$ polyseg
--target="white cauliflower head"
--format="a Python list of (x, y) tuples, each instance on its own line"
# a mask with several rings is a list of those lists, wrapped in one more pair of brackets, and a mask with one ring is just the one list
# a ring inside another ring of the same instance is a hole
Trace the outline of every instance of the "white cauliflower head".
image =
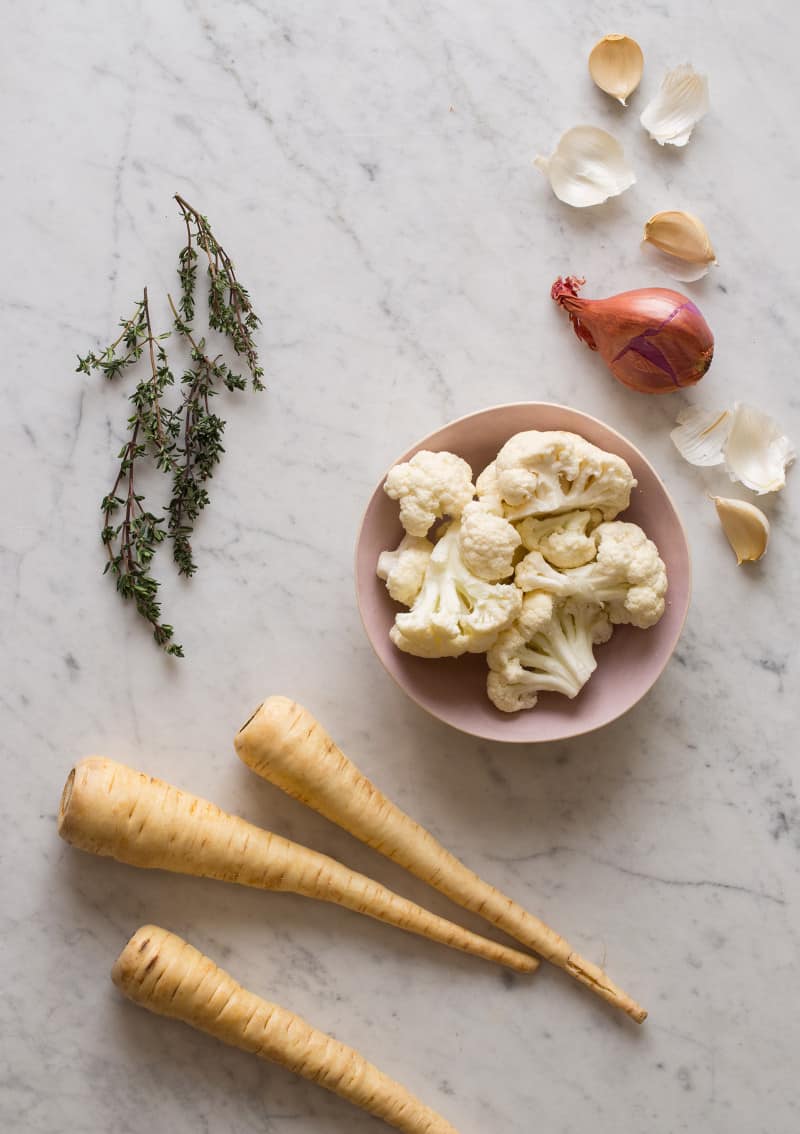
[(561, 603), (545, 592), (531, 592), (525, 596), (520, 617), (510, 628), (501, 634), (487, 656), (490, 671), (487, 680), (487, 693), (497, 708), (507, 713), (535, 707), (540, 691), (552, 691), (574, 698), (587, 682), (597, 665), (592, 647), (609, 639), (613, 630), (608, 617), (599, 604), (571, 598)]
[(470, 464), (453, 453), (421, 450), (408, 461), (396, 465), (389, 471), (383, 488), (390, 498), (399, 501), (401, 524), (410, 535), (425, 536), (436, 520), (444, 516), (458, 518), (475, 495)]
[(600, 449), (576, 434), (563, 431), (526, 431), (513, 436), (501, 449), (495, 461), (496, 489), (503, 501), (505, 517), (515, 522), (530, 516), (542, 516), (579, 509), (599, 509), (604, 520), (610, 520), (629, 506), (631, 489), (637, 485), (630, 468), (623, 458)]
[(453, 521), (434, 546), (429, 558), (424, 580), (410, 611), (397, 614), (389, 635), (396, 647), (408, 653), (427, 658), (456, 657), (468, 652), (475, 653), (485, 652), (495, 641), (499, 633), (511, 624), (519, 613), (522, 605), (522, 592), (513, 584), (492, 583), (478, 577), (467, 568), (460, 554), (461, 521)]
[(406, 534), (394, 551), (387, 550), (382, 552), (379, 557), (376, 570), (377, 576), (385, 581), (390, 596), (396, 601), (408, 606), (412, 606), (422, 586), (430, 557), (435, 545), (427, 539)]
[(607, 610), (611, 622), (615, 624), (630, 624), (645, 629), (657, 623), (664, 613), (667, 584), (666, 569), (656, 546), (636, 524), (619, 521), (601, 523), (591, 534), (597, 548), (596, 558), (584, 566), (562, 571), (550, 565), (539, 551), (530, 551), (516, 568), (516, 583), (524, 591), (543, 591), (563, 599), (572, 597), (602, 604)]
[(602, 514), (598, 509), (582, 510), (541, 518), (529, 517), (520, 523), (517, 530), (526, 549), (540, 551), (548, 562), (559, 568), (568, 568), (581, 566), (589, 562), (595, 557), (597, 550), (596, 543), (588, 532), (602, 521)]
[(513, 574), (514, 568), (513, 562), (516, 551), (521, 545), (521, 538), (514, 526), (502, 517), (487, 510), (480, 501), (472, 501), (465, 507), (461, 520), (460, 551), (463, 562), (470, 571), (478, 577), (492, 582), (507, 578)]

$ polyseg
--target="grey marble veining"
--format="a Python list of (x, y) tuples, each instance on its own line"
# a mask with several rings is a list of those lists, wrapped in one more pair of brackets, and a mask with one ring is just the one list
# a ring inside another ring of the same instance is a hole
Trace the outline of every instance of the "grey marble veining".
[[(247, 983), (357, 1047), (469, 1133), (792, 1134), (799, 1126), (797, 994), (800, 809), (797, 801), (798, 477), (765, 505), (774, 527), (764, 564), (738, 570), (703, 492), (739, 490), (678, 460), (667, 433), (682, 404), (758, 400), (800, 441), (797, 360), (798, 9), (792, 3), (529, 3), (237, 0), (48, 3), (6, 4), (3, 15), (4, 414), (2, 564), (2, 1040), (0, 1126), (11, 1134), (362, 1132), (379, 1126), (321, 1090), (123, 1002), (107, 979), (113, 959), (138, 924), (155, 920), (191, 939)], [(453, 417), (495, 402), (555, 399), (600, 416), (640, 445), (664, 478), (686, 522), (694, 558), (694, 599), (684, 638), (658, 687), (622, 721), (574, 742), (517, 750), (470, 740), (425, 717), (394, 687), (371, 656), (353, 602), (352, 551), (362, 506), (384, 468), (417, 437)], [(134, 870), (77, 853), (56, 839), (54, 816), (63, 779), (73, 759), (94, 750), (128, 761), (371, 873), (441, 913), (456, 913), (446, 901), (247, 772), (233, 756), (232, 735), (260, 698), (280, 690), (306, 703), (379, 784), (475, 868), (541, 914), (651, 1009), (638, 1031), (551, 969), (527, 981), (347, 913), (303, 900)], [(123, 432), (123, 392), (73, 374), (75, 354), (104, 341), (146, 281), (163, 324), (181, 230), (170, 196), (177, 189), (209, 214), (261, 310), (269, 391), (258, 400), (224, 399), (228, 448), (197, 536), (198, 575), (187, 587), (162, 563), (164, 606), (189, 655), (172, 665), (99, 576), (98, 509)], [(690, 208), (707, 221), (721, 266), (691, 290), (717, 334), (716, 362), (698, 390), (665, 399), (641, 398), (617, 386), (547, 298), (553, 276), (567, 270), (587, 276), (587, 295), (670, 281), (645, 267), (637, 249), (643, 220), (662, 208)], [(639, 180), (622, 198), (582, 213), (558, 204), (530, 159), (584, 120), (610, 129), (622, 140)], [(658, 149), (637, 124), (665, 69), (687, 59), (710, 76), (712, 109), (685, 150)], [(627, 112), (592, 88), (584, 61), (597, 37), (617, 29), (637, 37), (645, 50), (646, 75)]]

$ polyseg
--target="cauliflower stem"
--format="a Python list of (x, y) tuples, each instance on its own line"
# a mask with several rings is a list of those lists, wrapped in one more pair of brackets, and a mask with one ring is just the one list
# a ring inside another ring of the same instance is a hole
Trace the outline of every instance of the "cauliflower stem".
[(512, 712), (535, 705), (539, 692), (556, 692), (574, 699), (590, 678), (597, 665), (593, 651), (594, 645), (608, 640), (613, 630), (600, 604), (573, 600), (557, 604), (551, 596), (541, 592), (526, 595), (521, 616), (517, 623), (499, 637), (487, 658), (490, 670), (486, 691), (495, 706), (503, 711)]

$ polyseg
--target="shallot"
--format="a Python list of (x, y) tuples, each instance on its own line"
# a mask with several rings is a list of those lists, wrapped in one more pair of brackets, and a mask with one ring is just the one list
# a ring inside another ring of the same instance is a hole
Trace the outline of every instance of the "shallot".
[(567, 310), (576, 335), (592, 349), (598, 351), (616, 379), (632, 389), (649, 394), (667, 393), (697, 383), (708, 370), (713, 357), (714, 341), (712, 333), (698, 308), (687, 296), (669, 289), (651, 288), (628, 291), (605, 299), (593, 300), (579, 297), (578, 293), (585, 280), (569, 276), (555, 280), (550, 297)]

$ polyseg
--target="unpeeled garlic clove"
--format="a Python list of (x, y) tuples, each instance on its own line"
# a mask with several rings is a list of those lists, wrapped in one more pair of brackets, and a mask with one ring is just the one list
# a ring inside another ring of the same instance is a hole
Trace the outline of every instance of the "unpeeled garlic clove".
[(554, 193), (561, 201), (578, 208), (597, 205), (621, 193), (635, 183), (635, 175), (627, 164), (621, 144), (609, 133), (599, 128), (583, 125), (568, 130), (561, 138), (551, 157), (536, 156), (534, 163), (548, 178)]
[(640, 121), (642, 125), (659, 145), (670, 144), (681, 147), (686, 145), (696, 124), (709, 110), (708, 82), (706, 77), (697, 73), (690, 64), (684, 64), (667, 73), (658, 93), (641, 114)]
[(717, 263), (716, 256), (707, 231), (701, 220), (693, 214), (683, 211), (673, 210), (657, 213), (645, 223), (642, 247), (646, 254), (661, 268), (673, 277), (683, 282), (692, 282), (703, 277), (707, 273), (709, 265)]
[(595, 45), (590, 54), (588, 63), (590, 75), (597, 86), (606, 93), (614, 97), (624, 106), (628, 97), (638, 86), (642, 76), (644, 62), (642, 50), (636, 41), (627, 36), (619, 34), (611, 34), (606, 36)]
[(764, 513), (756, 506), (746, 501), (736, 499), (710, 496), (714, 503), (724, 532), (737, 558), (737, 564), (759, 560), (766, 553), (770, 532), (770, 524)]

